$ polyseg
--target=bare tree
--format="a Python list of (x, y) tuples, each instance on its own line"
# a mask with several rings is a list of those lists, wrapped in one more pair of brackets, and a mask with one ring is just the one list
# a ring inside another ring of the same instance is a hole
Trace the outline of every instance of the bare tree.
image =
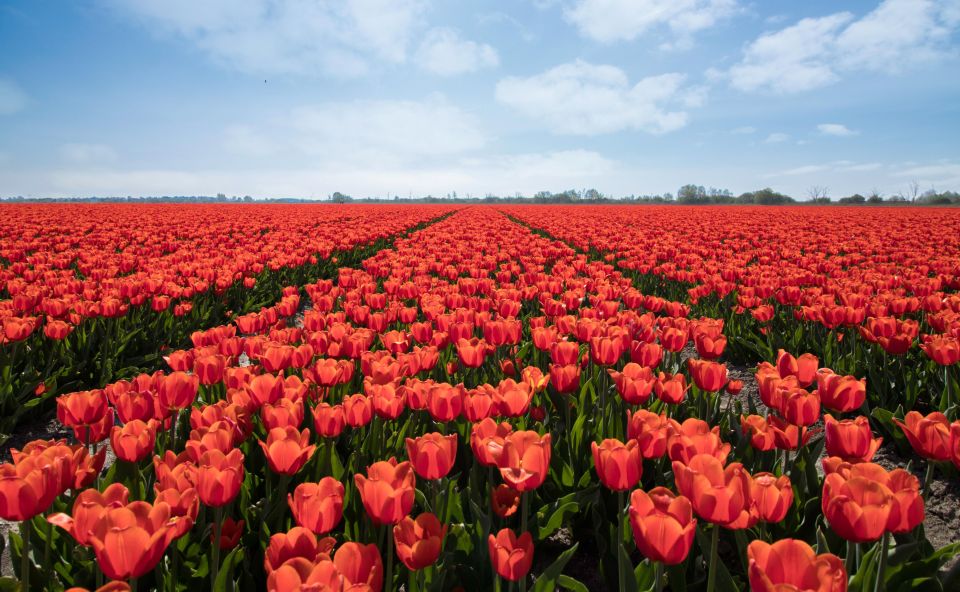
[(811, 201), (816, 201), (828, 198), (829, 188), (825, 186), (815, 185), (808, 188), (807, 193)]
[(907, 196), (911, 202), (915, 202), (920, 193), (920, 183), (918, 179), (914, 179), (909, 182), (908, 188), (908, 194)]

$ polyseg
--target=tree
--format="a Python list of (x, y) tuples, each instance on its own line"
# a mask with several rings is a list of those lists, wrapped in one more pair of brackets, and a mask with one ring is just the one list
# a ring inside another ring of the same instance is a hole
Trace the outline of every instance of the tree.
[(683, 185), (678, 191), (677, 198), (678, 203), (692, 204), (705, 202), (707, 199), (707, 193), (704, 187), (692, 184)]
[(354, 200), (351, 196), (343, 194), (338, 191), (332, 194), (331, 199), (332, 203), (342, 203), (351, 202)]
[(858, 193), (853, 195), (839, 199), (839, 203), (844, 204), (862, 204), (866, 202), (866, 198)]
[(915, 202), (920, 192), (920, 183), (918, 179), (912, 179), (908, 185), (908, 195), (906, 196), (911, 202)]
[(794, 203), (794, 199), (786, 195), (773, 190), (774, 189), (768, 187), (756, 191), (744, 193), (736, 198), (736, 203), (745, 204), (772, 205), (777, 205), (790, 203)]
[(818, 185), (812, 185), (807, 192), (808, 196), (812, 202), (818, 203), (822, 203), (824, 199), (829, 202), (829, 187)]

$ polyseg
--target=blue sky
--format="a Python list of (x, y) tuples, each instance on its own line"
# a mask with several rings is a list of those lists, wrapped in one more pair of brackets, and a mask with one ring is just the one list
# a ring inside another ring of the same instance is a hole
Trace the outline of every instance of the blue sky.
[(357, 196), (531, 193), (590, 187), (615, 195), (673, 192), (687, 182), (741, 192), (767, 186), (804, 198), (812, 186), (827, 187), (833, 197), (875, 190), (887, 195), (905, 192), (914, 180), (924, 189), (960, 189), (960, 0), (876, 0), (859, 2), (772, 0), (79, 0), (0, 0), (0, 196), (175, 195), (229, 195), (325, 197), (336, 190)]

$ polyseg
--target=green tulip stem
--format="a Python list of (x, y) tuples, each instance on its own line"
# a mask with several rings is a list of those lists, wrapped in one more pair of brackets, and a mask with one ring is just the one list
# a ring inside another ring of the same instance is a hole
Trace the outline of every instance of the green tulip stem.
[(43, 566), (45, 578), (49, 580), (52, 576), (51, 571), (52, 566), (50, 560), (53, 532), (53, 524), (46, 520), (46, 530)]
[(385, 525), (386, 530), (387, 560), (385, 586), (385, 590), (393, 590), (393, 574), (394, 552), (394, 537), (391, 531), (391, 525)]
[(23, 592), (29, 592), (30, 588), (30, 555), (31, 534), (32, 526), (29, 520), (24, 520), (21, 524), (21, 532), (23, 544), (21, 551), (21, 566), (20, 577), (22, 585)]
[(216, 507), (214, 510), (214, 519), (213, 530), (214, 538), (212, 546), (212, 550), (211, 571), (210, 569), (212, 590), (216, 590), (216, 582), (218, 577), (219, 567), (219, 558), (220, 544), (222, 525), (222, 507)]
[(935, 465), (933, 461), (928, 459), (924, 482), (922, 492), (925, 496), (929, 496), (935, 469)]
[[(523, 492), (521, 495), (521, 505), (522, 509), (521, 514), (521, 535), (525, 532), (527, 532), (528, 516), (529, 498), (531, 494), (530, 492)], [(520, 592), (526, 592), (527, 586), (527, 578), (525, 573), (520, 581)]]
[(714, 592), (717, 572), (719, 535), (720, 526), (714, 523), (710, 551), (710, 557), (708, 569), (707, 592)]
[(889, 531), (885, 531), (882, 537), (878, 570), (874, 592), (882, 592), (885, 588), (885, 573), (890, 539), (890, 535)]
[(664, 563), (659, 561), (654, 562), (655, 571), (654, 588), (654, 592), (662, 592), (663, 588), (664, 570)]
[(618, 563), (618, 576), (619, 592), (626, 592), (626, 584), (625, 580), (626, 566), (624, 561), (625, 557), (625, 553), (620, 551), (623, 544), (623, 523), (624, 495), (624, 491), (618, 491), (617, 520), (617, 538), (616, 547)]

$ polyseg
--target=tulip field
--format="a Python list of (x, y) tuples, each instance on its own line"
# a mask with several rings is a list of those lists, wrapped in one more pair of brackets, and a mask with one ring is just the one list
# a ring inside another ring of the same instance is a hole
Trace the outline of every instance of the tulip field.
[[(5, 535), (0, 591), (492, 591), (960, 591), (960, 209), (913, 208), (486, 205), (290, 205), (0, 204), (0, 517)], [(58, 434), (36, 433), (51, 424)]]

